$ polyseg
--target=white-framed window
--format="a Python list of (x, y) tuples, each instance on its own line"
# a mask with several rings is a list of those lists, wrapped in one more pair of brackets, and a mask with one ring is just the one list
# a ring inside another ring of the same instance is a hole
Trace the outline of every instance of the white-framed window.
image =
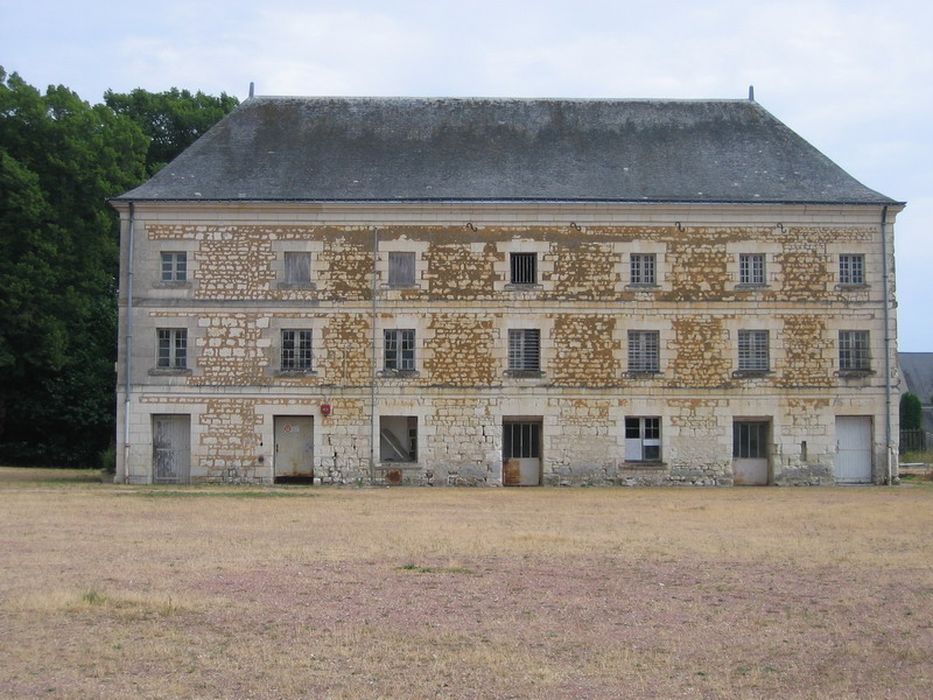
[(310, 371), (312, 367), (312, 329), (282, 329), (281, 334), (281, 370), (286, 371)]
[(739, 284), (753, 286), (762, 286), (766, 284), (765, 261), (765, 254), (740, 254), (739, 259)]
[(625, 461), (661, 461), (661, 421), (659, 417), (625, 417)]
[(540, 372), (540, 329), (508, 329), (508, 367), (509, 371), (526, 372)]
[(839, 257), (839, 283), (842, 285), (861, 285), (865, 284), (865, 266), (864, 255), (860, 254), (841, 254)]
[(632, 254), (630, 257), (630, 280), (632, 285), (641, 285), (652, 286), (657, 284), (657, 261), (656, 254)]
[(639, 331), (629, 330), (628, 335), (628, 372), (633, 373), (656, 373), (660, 371), (659, 354), (659, 331)]
[(286, 251), (284, 254), (284, 284), (293, 287), (311, 287), (311, 254), (308, 252), (302, 252)]
[(187, 369), (187, 328), (158, 328), (157, 333), (157, 341), (158, 345), (156, 366), (160, 369)]
[(403, 251), (390, 251), (388, 255), (388, 285), (391, 287), (410, 287), (416, 285), (416, 256), (415, 252)]
[(415, 329), (384, 329), (384, 369), (400, 371), (415, 371)]
[(844, 330), (839, 332), (839, 365), (840, 371), (870, 371), (869, 331), (855, 330)]
[(537, 253), (520, 252), (522, 253), (510, 253), (510, 283), (516, 285), (530, 285), (537, 284)]
[(187, 281), (187, 252), (161, 252), (161, 282), (168, 283), (183, 282)]
[(738, 370), (754, 372), (760, 371), (764, 372), (770, 370), (769, 349), (769, 332), (765, 330), (738, 330)]

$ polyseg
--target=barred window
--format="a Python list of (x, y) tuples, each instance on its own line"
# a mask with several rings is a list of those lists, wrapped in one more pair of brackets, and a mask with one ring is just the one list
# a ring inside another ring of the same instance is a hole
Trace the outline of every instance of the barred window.
[(839, 283), (843, 285), (862, 285), (865, 283), (864, 270), (864, 255), (858, 254), (844, 254), (839, 256)]
[(312, 330), (297, 330), (287, 329), (281, 331), (281, 370), (286, 371), (308, 371), (312, 369)]
[(508, 370), (513, 371), (530, 371), (535, 372), (540, 371), (540, 329), (508, 329)]
[(866, 371), (870, 369), (869, 336), (869, 331), (839, 331), (839, 367), (841, 371)]
[(183, 282), (187, 280), (187, 252), (161, 252), (161, 282)]
[(384, 368), (388, 370), (415, 371), (415, 329), (385, 329), (384, 334)]
[(765, 270), (765, 254), (741, 254), (739, 261), (739, 283), (743, 285), (765, 285), (766, 281)]
[(654, 373), (659, 372), (659, 331), (628, 331), (628, 371), (634, 373)]
[(285, 274), (285, 284), (297, 287), (309, 287), (311, 283), (310, 270), (311, 254), (307, 252), (284, 252)]
[(157, 329), (158, 346), (157, 367), (161, 369), (187, 369), (187, 329), (179, 328), (167, 328)]
[(636, 285), (656, 285), (656, 254), (632, 254), (630, 260), (630, 276), (631, 284)]
[(738, 367), (740, 371), (769, 371), (769, 332), (765, 330), (739, 330), (738, 335)]
[(737, 459), (762, 459), (767, 457), (768, 430), (769, 426), (768, 422), (752, 421), (735, 421), (733, 431), (733, 457)]
[(511, 253), (510, 260), (511, 275), (510, 280), (512, 284), (537, 284), (537, 253)]
[(389, 269), (388, 283), (390, 287), (409, 287), (415, 285), (415, 252), (390, 252), (388, 257)]
[(630, 461), (657, 461), (661, 459), (660, 448), (660, 417), (625, 417), (625, 460)]

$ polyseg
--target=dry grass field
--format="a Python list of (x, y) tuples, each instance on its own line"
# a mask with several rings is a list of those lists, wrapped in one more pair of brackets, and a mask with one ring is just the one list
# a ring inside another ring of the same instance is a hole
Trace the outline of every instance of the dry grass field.
[(806, 697), (933, 698), (933, 486), (921, 483), (893, 488), (757, 489), (567, 489), (489, 490), (127, 487), (93, 483), (96, 475), (0, 468), (0, 697), (406, 697), (507, 698), (602, 697)]

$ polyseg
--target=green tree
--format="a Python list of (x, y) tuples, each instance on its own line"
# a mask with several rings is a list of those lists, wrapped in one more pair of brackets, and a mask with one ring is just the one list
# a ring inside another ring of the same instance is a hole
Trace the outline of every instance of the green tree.
[(104, 94), (105, 103), (118, 114), (125, 115), (134, 121), (151, 140), (146, 158), (146, 172), (151, 176), (175, 157), (238, 105), (238, 99), (223, 92), (218, 98), (199, 91), (193, 94), (188, 91), (174, 88), (168, 91), (157, 93), (136, 89), (129, 93), (115, 93), (109, 90)]
[(143, 181), (147, 138), (133, 121), (102, 105), (91, 106), (64, 86), (50, 86), (44, 95), (14, 73), (9, 75), (0, 67), (0, 458), (10, 461), (55, 464), (89, 464), (110, 439), (114, 419), (114, 371), (116, 327), (115, 293), (118, 257), (118, 220), (105, 201)]
[(913, 393), (908, 392), (902, 395), (900, 401), (900, 428), (906, 430), (915, 430), (922, 428), (922, 407), (920, 399)]

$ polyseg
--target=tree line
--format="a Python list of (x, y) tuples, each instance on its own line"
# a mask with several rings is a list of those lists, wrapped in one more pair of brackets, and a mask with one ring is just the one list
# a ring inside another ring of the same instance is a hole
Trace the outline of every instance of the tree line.
[(103, 103), (91, 105), (65, 86), (49, 86), (44, 94), (17, 75), (0, 68), (0, 464), (97, 466), (114, 438), (119, 219), (106, 201), (144, 182), (237, 105), (237, 98), (222, 93), (219, 97), (175, 89), (159, 93), (136, 89), (129, 93), (105, 92)]

